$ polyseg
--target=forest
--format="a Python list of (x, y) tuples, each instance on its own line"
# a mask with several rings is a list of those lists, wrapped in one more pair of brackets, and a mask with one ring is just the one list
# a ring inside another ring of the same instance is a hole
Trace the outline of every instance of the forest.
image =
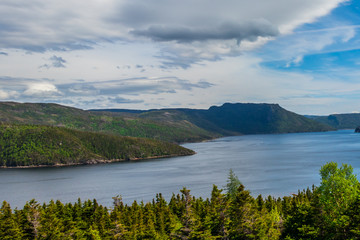
[(320, 168), (321, 184), (281, 198), (253, 196), (245, 188), (236, 175), (230, 170), (226, 187), (221, 189), (214, 185), (210, 197), (205, 199), (192, 196), (189, 189), (183, 188), (167, 202), (160, 193), (150, 202), (134, 202), (129, 205), (123, 203), (121, 196), (113, 197), (113, 206), (109, 208), (103, 206), (95, 200), (78, 201), (74, 203), (63, 203), (59, 201), (52, 201), (42, 204), (34, 200), (28, 201), (22, 209), (12, 209), (8, 202), (3, 202), (0, 211), (0, 239), (289, 239), (360, 239), (360, 205), (359, 182), (350, 165), (343, 164), (339, 167), (337, 163), (330, 162)]
[(64, 165), (87, 164), (143, 159), (165, 157), (189, 155), (194, 154), (194, 151), (187, 149), (176, 144), (150, 139), (119, 136), (115, 135), (82, 131), (60, 127), (33, 125), (18, 125), (14, 124), (0, 123), (0, 167), (48, 166), (59, 166)]

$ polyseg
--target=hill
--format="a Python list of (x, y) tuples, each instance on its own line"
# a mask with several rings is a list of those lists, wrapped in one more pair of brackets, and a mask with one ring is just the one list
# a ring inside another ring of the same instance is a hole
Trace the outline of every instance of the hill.
[(349, 113), (347, 114), (332, 114), (328, 116), (312, 116), (312, 119), (318, 122), (322, 123), (327, 124), (337, 129), (354, 129), (359, 126), (360, 126), (360, 113)]
[(267, 104), (235, 103), (237, 104), (226, 103), (221, 106), (213, 106), (206, 110), (200, 109), (165, 109), (143, 110), (107, 109), (87, 111), (55, 104), (2, 102), (0, 105), (0, 121), (21, 124), (31, 124), (57, 126), (86, 131), (109, 133), (122, 136), (142, 137), (177, 143), (186, 142), (193, 142), (211, 139), (224, 136), (247, 134), (284, 133), (326, 131), (333, 130), (330, 126), (317, 122), (286, 110), (275, 104)]
[(27, 103), (5, 102), (0, 102), (0, 122), (14, 123), (19, 124), (30, 124), (56, 126), (80, 130), (107, 133), (123, 136), (128, 136), (150, 138), (164, 141), (180, 143), (181, 142), (195, 142), (220, 137), (220, 134), (207, 131), (187, 121), (179, 121), (175, 123), (170, 123), (158, 122), (147, 119), (140, 118), (133, 114), (129, 113), (120, 115), (115, 113), (105, 112), (87, 111), (75, 108), (49, 103)]
[(81, 131), (58, 127), (33, 125), (18, 125), (0, 124), (0, 167), (7, 167), (32, 166), (52, 166), (67, 165), (88, 164), (119, 161), (166, 157), (188, 155), (194, 154), (193, 151), (174, 144), (150, 139), (140, 138), (126, 137), (97, 133)]
[(174, 124), (178, 122), (189, 122), (209, 132), (213, 132), (223, 135), (256, 134), (279, 133), (309, 132), (334, 130), (330, 126), (314, 121), (305, 117), (286, 110), (281, 107), (277, 104), (264, 104), (242, 103), (226, 103), (219, 107), (213, 106), (207, 110), (185, 109), (173, 109), (151, 110), (133, 115), (140, 118), (162, 123), (170, 123)]

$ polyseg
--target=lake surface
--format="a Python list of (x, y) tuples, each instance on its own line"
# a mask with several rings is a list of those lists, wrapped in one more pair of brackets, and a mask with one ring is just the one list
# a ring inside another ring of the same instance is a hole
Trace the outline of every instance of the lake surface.
[(135, 200), (151, 201), (160, 191), (168, 201), (173, 193), (177, 194), (184, 186), (191, 190), (192, 194), (198, 197), (209, 197), (214, 183), (220, 188), (225, 187), (230, 167), (249, 191), (255, 196), (259, 194), (280, 197), (295, 193), (300, 189), (320, 184), (319, 170), (322, 165), (330, 161), (351, 164), (356, 174), (360, 173), (360, 134), (355, 134), (353, 130), (342, 130), (335, 132), (258, 135), (239, 136), (222, 138), (207, 142), (184, 144), (185, 147), (195, 150), (198, 154), (191, 156), (133, 162), (54, 168), (18, 169), (0, 169), (0, 200), (6, 200), (14, 207), (22, 208), (25, 202), (34, 198), (41, 203), (58, 199), (64, 202), (75, 202), (79, 197), (84, 200), (96, 198), (100, 204), (112, 207), (112, 197), (121, 195), (125, 203), (131, 203)]

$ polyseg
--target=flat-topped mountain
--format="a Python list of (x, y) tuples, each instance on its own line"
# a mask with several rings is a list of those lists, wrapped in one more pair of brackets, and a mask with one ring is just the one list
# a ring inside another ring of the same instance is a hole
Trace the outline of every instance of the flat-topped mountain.
[(142, 119), (150, 120), (161, 123), (174, 123), (187, 121), (207, 131), (224, 135), (255, 134), (278, 133), (311, 132), (334, 130), (329, 126), (312, 120), (292, 112), (288, 111), (276, 104), (232, 103), (226, 103), (221, 106), (211, 106), (208, 110), (188, 109), (168, 109), (152, 110), (136, 112), (131, 113), (127, 110), (115, 109), (101, 110), (115, 113), (121, 116), (135, 116)]

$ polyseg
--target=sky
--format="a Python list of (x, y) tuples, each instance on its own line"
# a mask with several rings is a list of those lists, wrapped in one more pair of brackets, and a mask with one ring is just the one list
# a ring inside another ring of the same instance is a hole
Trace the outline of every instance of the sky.
[(277, 103), (288, 110), (301, 114), (324, 115), (336, 113), (360, 112), (360, 3), (355, 0), (178, 0), (50, 0), (0, 0), (0, 101), (57, 103), (84, 109), (113, 108), (138, 109), (171, 108), (189, 108), (206, 109), (213, 105), (221, 105), (226, 102), (255, 103)]

